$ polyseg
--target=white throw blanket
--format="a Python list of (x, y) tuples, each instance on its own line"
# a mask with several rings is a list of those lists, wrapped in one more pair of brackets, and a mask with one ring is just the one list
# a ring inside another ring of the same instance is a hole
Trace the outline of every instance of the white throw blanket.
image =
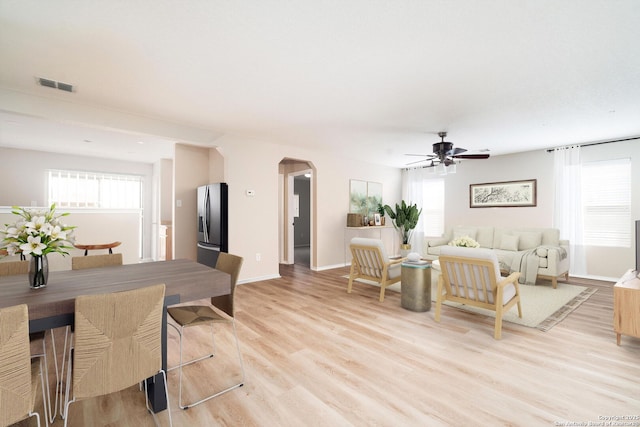
[(539, 263), (539, 259), (535, 248), (530, 250), (520, 251), (515, 253), (511, 263), (510, 272), (512, 273), (517, 271), (522, 273), (519, 279), (519, 283), (529, 285), (535, 285), (536, 281), (537, 273)]

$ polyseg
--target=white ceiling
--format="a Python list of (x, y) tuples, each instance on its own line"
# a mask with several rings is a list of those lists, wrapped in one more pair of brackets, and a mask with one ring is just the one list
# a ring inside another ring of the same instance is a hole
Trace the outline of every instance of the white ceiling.
[[(0, 145), (149, 161), (171, 156), (174, 140), (215, 146), (217, 136), (235, 134), (283, 144), (323, 147), (344, 156), (367, 157), (371, 162), (400, 167), (415, 160), (404, 153), (430, 153), (438, 131), (449, 131), (448, 141), (473, 151), (489, 148), (493, 155), (572, 144), (640, 136), (640, 0), (297, 0), (180, 1), (158, 0), (109, 1), (89, 0), (3, 0), (0, 4), (0, 91)], [(94, 118), (69, 117), (74, 108), (125, 114), (130, 120), (107, 125)], [(74, 84), (74, 94), (36, 85), (37, 76)], [(175, 123), (181, 132), (141, 131), (138, 121)], [(41, 104), (61, 106), (43, 110)]]

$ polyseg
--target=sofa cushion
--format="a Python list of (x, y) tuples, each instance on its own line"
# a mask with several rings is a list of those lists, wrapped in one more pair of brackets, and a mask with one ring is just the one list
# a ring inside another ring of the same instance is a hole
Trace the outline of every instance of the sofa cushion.
[(513, 234), (519, 237), (518, 244), (518, 250), (520, 251), (532, 249), (536, 248), (541, 245), (542, 241), (542, 232), (534, 232), (518, 231), (514, 231)]
[(499, 249), (511, 251), (518, 251), (519, 235), (503, 234), (500, 241)]
[(481, 248), (493, 248), (494, 227), (477, 227), (476, 241), (480, 244)]
[(469, 237), (474, 240), (476, 239), (477, 230), (474, 228), (455, 228), (453, 231), (453, 236), (452, 240), (454, 240), (463, 237)]
[(542, 240), (541, 244), (548, 246), (560, 246), (559, 229), (550, 228), (548, 229), (542, 229)]

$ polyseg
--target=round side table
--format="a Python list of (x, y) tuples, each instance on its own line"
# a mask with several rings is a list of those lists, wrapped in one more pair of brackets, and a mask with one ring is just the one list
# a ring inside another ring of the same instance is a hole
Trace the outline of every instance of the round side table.
[(406, 262), (401, 263), (401, 306), (406, 309), (413, 311), (420, 312), (429, 311), (431, 307), (431, 263), (426, 261), (416, 263)]

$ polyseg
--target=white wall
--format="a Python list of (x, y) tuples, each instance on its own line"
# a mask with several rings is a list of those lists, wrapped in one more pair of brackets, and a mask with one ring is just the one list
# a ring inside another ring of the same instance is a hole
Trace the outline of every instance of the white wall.
[[(279, 237), (278, 224), (279, 202), (279, 162), (286, 157), (312, 162), (316, 169), (315, 179), (317, 192), (317, 264), (316, 269), (344, 265), (344, 232), (349, 205), (349, 179), (356, 179), (383, 182), (383, 200), (387, 203), (395, 203), (400, 197), (401, 182), (399, 169), (380, 166), (343, 158), (337, 153), (330, 153), (232, 136), (226, 136), (216, 141), (225, 160), (225, 180), (229, 185), (229, 196), (230, 216), (229, 222), (230, 252), (237, 253), (245, 258), (240, 280), (252, 280), (277, 276), (279, 265)], [(255, 190), (255, 196), (249, 197), (245, 194), (248, 189)], [(261, 261), (256, 261), (256, 253), (261, 254)]]
[[(495, 156), (485, 160), (468, 160), (457, 166), (457, 174), (445, 176), (445, 230), (456, 225), (466, 224), (470, 225), (551, 227), (553, 223), (554, 190), (553, 169), (553, 153), (547, 153), (545, 149), (503, 156)], [(537, 207), (499, 208), (469, 208), (469, 184), (517, 180), (537, 179)], [(640, 176), (640, 142), (629, 141), (585, 147), (581, 149), (582, 162), (623, 158), (632, 159), (632, 188), (632, 221), (640, 218)], [(632, 242), (632, 247), (625, 248), (587, 247), (587, 275), (613, 279), (619, 278), (627, 269), (635, 267), (635, 247)]]
[[(460, 224), (495, 226), (499, 224), (507, 227), (514, 226), (550, 227), (553, 221), (553, 201), (554, 197), (553, 182), (553, 154), (541, 150), (511, 155), (495, 156), (485, 160), (465, 160), (457, 166), (457, 173), (445, 176), (445, 230)], [(470, 208), (469, 199), (469, 184), (522, 180), (537, 179), (537, 207), (487, 208)]]
[[(2, 164), (0, 168), (0, 206), (38, 206), (43, 207), (47, 205), (47, 169), (61, 169), (142, 175), (144, 180), (144, 196), (143, 205), (146, 209), (152, 207), (152, 194), (153, 168), (151, 164), (121, 161), (27, 150), (0, 147), (0, 157)], [(131, 251), (133, 255), (125, 255), (126, 260), (137, 262), (139, 249), (137, 232), (132, 236), (128, 225), (126, 228), (127, 232), (122, 234), (117, 225), (106, 223), (104, 219), (94, 223), (95, 230), (89, 232), (88, 227), (79, 228), (76, 233), (79, 238), (77, 242), (85, 244), (102, 243), (119, 240), (123, 242), (123, 247)], [(143, 258), (151, 257), (152, 216), (150, 209), (143, 219)], [(118, 224), (121, 218), (113, 218)], [(131, 214), (123, 214), (129, 218)]]

